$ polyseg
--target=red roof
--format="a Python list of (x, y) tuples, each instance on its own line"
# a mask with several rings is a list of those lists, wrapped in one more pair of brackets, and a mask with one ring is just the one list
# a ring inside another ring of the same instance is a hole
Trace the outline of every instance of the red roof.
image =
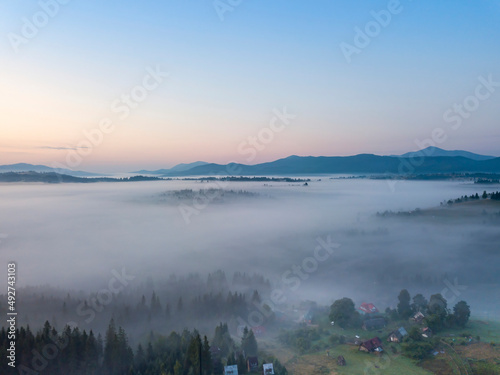
[(369, 340), (362, 342), (361, 346), (362, 346), (368, 350), (369, 352), (373, 351), (377, 348), (382, 347), (382, 343), (380, 339), (381, 338), (376, 337)]
[(371, 303), (362, 303), (360, 307), (358, 308), (362, 311), (368, 314), (373, 313), (377, 313), (380, 311)]

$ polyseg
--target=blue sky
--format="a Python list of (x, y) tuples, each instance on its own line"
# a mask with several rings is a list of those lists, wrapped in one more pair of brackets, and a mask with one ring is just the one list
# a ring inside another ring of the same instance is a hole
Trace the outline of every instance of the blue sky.
[[(243, 0), (236, 6), (237, 1), (170, 1), (152, 2), (73, 0), (63, 5), (54, 0), (36, 1), (3, 2), (0, 8), (0, 61), (2, 72), (0, 115), (2, 164), (17, 162), (43, 163), (77, 161), (67, 166), (97, 170), (165, 167), (181, 162), (203, 160), (216, 162), (245, 161), (237, 147), (268, 126), (275, 110), (285, 108), (296, 116), (286, 128), (257, 150), (254, 163), (292, 155), (350, 155), (358, 153), (394, 154), (414, 150), (426, 140), (431, 140), (434, 129), (442, 129), (447, 137), (434, 145), (447, 149), (463, 149), (498, 156), (500, 86), (478, 103), (456, 130), (442, 118), (445, 112), (475, 93), (481, 76), (500, 83), (500, 4), (495, 1), (400, 1), (397, 14), (370, 39), (370, 43), (348, 62), (340, 49), (341, 42), (355, 46), (356, 27), (363, 30), (374, 20), (372, 12), (387, 12), (392, 1), (285, 1)], [(112, 103), (141, 83), (149, 68), (158, 66), (170, 75), (124, 118), (120, 120), (110, 108)], [(71, 158), (66, 150), (54, 150), (43, 147), (77, 147), (103, 118), (112, 118), (116, 127), (86, 154)], [(13, 34), (23, 37), (23, 25), (45, 12), (42, 3), (58, 4), (57, 13), (16, 51), (12, 43)], [(222, 21), (214, 6), (215, 2), (233, 9), (224, 13)]]

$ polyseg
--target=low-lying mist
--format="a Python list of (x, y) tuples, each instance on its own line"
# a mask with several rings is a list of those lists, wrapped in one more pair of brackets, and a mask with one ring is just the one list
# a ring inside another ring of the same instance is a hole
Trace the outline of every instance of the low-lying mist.
[[(477, 208), (482, 215), (468, 215), (455, 208), (456, 214), (444, 217), (438, 214), (377, 216), (376, 212), (423, 210), (438, 206), (447, 199), (499, 188), (495, 185), (486, 187), (467, 182), (388, 181), (363, 179), (332, 179), (325, 175), (320, 180), (315, 176), (309, 183), (261, 182), (233, 182), (163, 181), (148, 182), (44, 185), (35, 184), (1, 185), (0, 264), (16, 261), (18, 270), (18, 286), (48, 285), (65, 290), (95, 292), (107, 287), (115, 272), (125, 272), (134, 278), (131, 284), (137, 286), (149, 282), (152, 289), (168, 281), (172, 273), (179, 276), (197, 273), (203, 277), (219, 269), (231, 275), (235, 272), (262, 274), (271, 281), (272, 288), (285, 296), (288, 303), (311, 299), (325, 305), (346, 295), (358, 302), (371, 301), (382, 309), (395, 305), (398, 291), (406, 287), (412, 292), (442, 293), (450, 300), (466, 299), (471, 305), (474, 314), (494, 316), (499, 306), (499, 222), (493, 215), (500, 207)], [(6, 279), (6, 267), (1, 268), (0, 277)]]

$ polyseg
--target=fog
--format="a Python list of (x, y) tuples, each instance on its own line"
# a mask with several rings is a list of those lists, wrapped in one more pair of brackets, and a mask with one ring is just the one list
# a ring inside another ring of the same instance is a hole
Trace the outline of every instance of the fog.
[[(282, 292), (291, 304), (305, 299), (327, 304), (346, 295), (358, 303), (369, 301), (381, 307), (395, 306), (398, 291), (406, 287), (413, 293), (442, 293), (451, 301), (468, 300), (474, 315), (494, 317), (499, 306), (499, 220), (487, 215), (500, 212), (500, 207), (477, 208), (475, 215), (456, 208), (440, 208), (457, 213), (446, 217), (435, 215), (379, 217), (376, 212), (439, 208), (440, 202), (465, 195), (499, 190), (499, 185), (483, 186), (464, 181), (392, 181), (361, 179), (333, 179), (328, 176), (315, 177), (308, 184), (279, 182), (227, 182), (171, 181), (43, 185), (39, 184), (1, 185), (0, 264), (16, 261), (18, 270), (18, 287), (48, 285), (65, 290), (95, 292), (107, 286), (115, 270), (134, 276), (133, 285), (158, 284), (168, 279), (171, 274), (182, 275), (197, 273), (204, 277), (211, 272), (222, 270), (231, 276), (234, 272), (259, 273), (269, 279), (273, 288)], [(224, 189), (225, 193), (213, 192), (209, 199), (173, 198), (172, 191), (210, 189)], [(337, 245), (316, 252), (320, 241)], [(1, 267), (0, 277), (6, 280), (6, 267)], [(294, 266), (305, 268), (299, 276)]]

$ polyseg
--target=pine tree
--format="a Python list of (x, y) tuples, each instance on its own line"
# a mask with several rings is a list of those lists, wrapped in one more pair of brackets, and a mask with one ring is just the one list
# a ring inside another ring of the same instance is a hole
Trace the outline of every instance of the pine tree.
[(210, 350), (210, 346), (208, 340), (206, 336), (204, 336), (201, 360), (202, 358), (202, 367), (203, 375), (211, 375), (212, 373), (212, 358)]
[(411, 298), (409, 293), (406, 289), (402, 289), (398, 297), (399, 302), (397, 306), (398, 313), (399, 315), (402, 319), (406, 319), (410, 316), (412, 311), (410, 305)]
[(227, 358), (227, 366), (236, 365), (237, 363), (237, 362), (234, 351), (233, 353), (232, 351)]
[(257, 343), (254, 335), (253, 330), (249, 330), (245, 327), (246, 331), (242, 339), (241, 347), (244, 352), (246, 357), (255, 356), (257, 355), (258, 349)]
[(241, 374), (245, 374), (248, 372), (247, 369), (247, 365), (245, 357), (244, 358), (243, 354), (239, 354), (237, 361), (238, 373)]
[(97, 372), (99, 361), (99, 356), (98, 343), (94, 335), (92, 330), (90, 330), (87, 341), (85, 344), (85, 356), (84, 354), (85, 371), (89, 374)]
[(260, 303), (261, 301), (260, 295), (259, 294), (257, 290), (254, 290), (252, 297), (252, 302), (255, 303)]
[(184, 369), (187, 370), (192, 369), (194, 374), (199, 374), (200, 368), (200, 356), (202, 349), (202, 344), (200, 336), (197, 332), (196, 335), (191, 339), (188, 347)]
[(455, 323), (460, 327), (464, 327), (467, 323), (469, 319), (471, 313), (470, 308), (465, 301), (460, 301), (453, 307), (454, 315), (453, 313)]
[(117, 351), (118, 342), (114, 319), (111, 319), (106, 332), (105, 336), (104, 359), (103, 366), (105, 370), (110, 375), (115, 373), (115, 368), (117, 364), (118, 359), (116, 355)]
[(183, 368), (179, 360), (176, 360), (174, 367), (174, 375), (183, 375)]

